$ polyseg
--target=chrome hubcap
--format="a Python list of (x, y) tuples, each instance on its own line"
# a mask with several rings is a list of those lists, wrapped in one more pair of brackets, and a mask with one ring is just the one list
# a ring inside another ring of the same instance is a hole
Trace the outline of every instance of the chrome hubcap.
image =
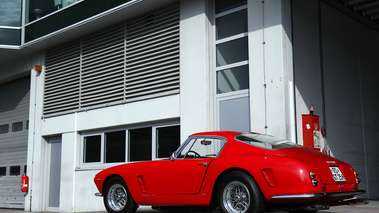
[(223, 204), (226, 210), (230, 213), (245, 213), (248, 209), (250, 205), (250, 194), (248, 188), (241, 182), (237, 181), (233, 181), (228, 184), (227, 185), (224, 189), (223, 194)]
[(115, 184), (110, 187), (109, 192), (107, 198), (109, 206), (112, 210), (117, 211), (121, 211), (126, 206), (127, 200), (127, 193), (125, 188), (120, 184)]

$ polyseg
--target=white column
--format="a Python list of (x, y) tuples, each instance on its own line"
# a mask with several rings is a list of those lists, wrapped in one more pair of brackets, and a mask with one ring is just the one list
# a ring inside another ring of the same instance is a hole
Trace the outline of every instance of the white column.
[(210, 68), (209, 63), (209, 31), (210, 25), (207, 14), (208, 12), (208, 1), (198, 0), (193, 0), (189, 1), (181, 1), (180, 42), (180, 110), (181, 136), (183, 141), (189, 134), (201, 131), (205, 131), (210, 129), (210, 93), (210, 89), (209, 72)]
[(288, 5), (289, 1), (277, 1), (269, 0), (263, 1), (259, 0), (248, 0), (249, 38), (250, 91), (251, 121), (251, 130), (274, 135), (281, 138), (295, 140), (294, 112), (293, 89), (292, 48), (290, 41), (290, 34), (291, 30), (290, 21), (291, 16)]

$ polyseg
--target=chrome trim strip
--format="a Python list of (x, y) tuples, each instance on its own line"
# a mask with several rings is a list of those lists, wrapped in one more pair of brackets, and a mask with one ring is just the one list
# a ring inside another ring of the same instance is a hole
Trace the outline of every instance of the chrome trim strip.
[(95, 197), (96, 196), (102, 197), (103, 195), (102, 194), (98, 192), (99, 193), (95, 193)]
[(356, 191), (344, 192), (326, 193), (322, 192), (323, 193), (304, 194), (286, 195), (272, 196), (271, 199), (274, 200), (297, 200), (312, 199), (331, 198), (339, 198), (355, 196), (366, 193), (366, 191), (364, 190), (360, 190)]

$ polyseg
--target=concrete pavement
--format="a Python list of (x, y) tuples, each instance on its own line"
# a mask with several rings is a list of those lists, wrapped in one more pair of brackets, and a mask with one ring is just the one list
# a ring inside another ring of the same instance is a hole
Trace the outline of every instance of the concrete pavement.
[[(371, 200), (370, 199), (369, 204), (365, 205), (347, 206), (340, 206), (332, 207), (328, 210), (317, 211), (319, 212), (317, 213), (378, 213), (379, 211), (379, 200)], [(157, 213), (161, 211), (152, 210), (150, 206), (142, 206), (136, 211), (139, 213)], [(9, 209), (0, 209), (0, 213), (28, 213), (26, 212), (21, 210)], [(85, 212), (88, 213), (107, 213), (105, 212)], [(285, 213), (281, 211), (279, 212), (276, 213)]]

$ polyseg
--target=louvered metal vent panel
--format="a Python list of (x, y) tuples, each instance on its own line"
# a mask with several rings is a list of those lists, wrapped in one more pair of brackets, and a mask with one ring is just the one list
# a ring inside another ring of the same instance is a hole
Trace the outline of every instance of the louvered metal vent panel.
[(125, 30), (124, 25), (120, 25), (114, 27), (90, 36), (84, 37), (82, 43), (83, 47), (82, 52), (81, 101), (81, 108), (93, 107), (106, 104), (123, 101), (124, 89), (124, 55), (125, 49), (124, 44)]
[(179, 6), (175, 5), (145, 16), (143, 16), (83, 37), (78, 41), (46, 51), (46, 65), (44, 107), (44, 116), (51, 116), (128, 102), (141, 100), (179, 93)]
[(80, 42), (74, 42), (46, 51), (46, 71), (45, 76), (44, 99), (44, 114), (51, 114), (74, 111), (79, 108), (79, 87), (78, 87), (80, 79)]
[(137, 100), (157, 97), (170, 94), (174, 94), (179, 92), (179, 7), (176, 5), (146, 16), (130, 21), (126, 23), (126, 68), (125, 81), (126, 93), (125, 97), (126, 101), (133, 101)]

